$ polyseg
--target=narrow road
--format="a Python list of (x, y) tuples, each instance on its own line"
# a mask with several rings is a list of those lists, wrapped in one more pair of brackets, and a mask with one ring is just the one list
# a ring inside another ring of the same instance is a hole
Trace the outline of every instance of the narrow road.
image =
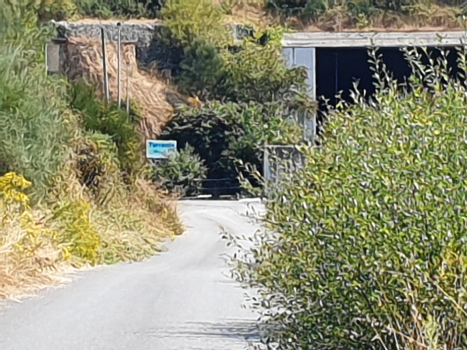
[[(245, 203), (230, 201), (188, 201), (180, 203), (180, 210), (187, 229), (186, 233), (167, 245), (169, 250), (142, 263), (122, 264), (100, 268), (80, 274), (78, 279), (63, 288), (42, 292), (39, 297), (0, 308), (0, 350), (80, 350), (107, 349), (199, 350), (246, 349), (247, 340), (254, 340), (258, 334), (254, 325), (255, 315), (240, 306), (244, 303), (243, 290), (225, 275), (228, 271), (221, 254), (228, 252), (225, 243), (220, 237), (221, 227), (236, 235), (253, 234), (257, 227), (243, 214), (250, 210)], [(254, 207), (261, 210), (260, 204), (255, 202)]]

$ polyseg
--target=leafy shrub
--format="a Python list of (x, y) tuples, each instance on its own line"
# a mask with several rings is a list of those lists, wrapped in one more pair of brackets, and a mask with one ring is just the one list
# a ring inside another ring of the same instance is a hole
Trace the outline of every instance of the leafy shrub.
[(77, 7), (73, 0), (41, 0), (38, 5), (37, 12), (39, 21), (46, 22), (52, 20), (60, 20), (73, 19), (77, 15), (78, 11)]
[(212, 88), (221, 78), (223, 74), (223, 60), (220, 55), (220, 49), (232, 42), (232, 38), (226, 27), (222, 22), (223, 14), (220, 7), (204, 0), (169, 0), (161, 11), (161, 17), (164, 21), (164, 29), (157, 33), (155, 39), (157, 47), (161, 51), (157, 60), (158, 69), (170, 69), (172, 75), (182, 91), (187, 93), (202, 94), (205, 98), (209, 92), (212, 97)]
[[(262, 321), (272, 324), (263, 340), (271, 346), (275, 343), (282, 349), (463, 349), (467, 347), (466, 287), (467, 255), (466, 203), (467, 195), (465, 188), (467, 146), (464, 129), (467, 124), (467, 99), (464, 74), (455, 80), (449, 77), (445, 58), (426, 67), (412, 51), (407, 55), (414, 70), (410, 91), (399, 91), (396, 81), (386, 80), (384, 70), (375, 75), (378, 90), (373, 100), (369, 102), (354, 92), (355, 104), (341, 106), (329, 118), (321, 148), (307, 150), (307, 165), (278, 186), (265, 219), (266, 230), (255, 237), (253, 247), (242, 250), (238, 261), (234, 262), (236, 278), (246, 286), (258, 288), (257, 298), (252, 305), (260, 310)], [(462, 74), (467, 71), (464, 53), (459, 60)]]
[[(246, 38), (239, 44), (233, 45), (231, 38), (217, 38), (218, 30), (226, 34), (226, 28), (219, 29), (213, 24), (210, 33), (207, 28), (197, 30), (198, 23), (188, 19), (183, 20), (175, 16), (175, 8), (168, 30), (160, 32), (157, 41), (164, 47), (178, 47), (178, 54), (171, 56), (172, 62), (164, 65), (171, 69), (176, 84), (186, 93), (199, 94), (202, 98), (238, 102), (247, 102), (252, 101), (265, 102), (277, 100), (281, 100), (282, 96), (296, 89), (301, 91), (305, 90), (306, 72), (301, 66), (291, 69), (286, 67), (282, 53), (281, 39), (283, 31), (279, 29), (271, 29)], [(213, 35), (217, 40), (212, 39)]]
[(194, 148), (208, 168), (208, 178), (214, 179), (225, 178), (235, 179), (238, 175), (238, 162), (249, 163), (260, 168), (262, 156), (262, 147), (263, 143), (274, 144), (284, 144), (300, 142), (302, 133), (299, 126), (293, 120), (289, 119), (290, 112), (285, 105), (276, 102), (265, 104), (260, 104), (252, 102), (243, 104), (210, 102), (201, 109), (190, 109), (180, 110), (168, 124), (162, 133), (161, 138), (177, 140), (178, 144), (188, 144)]
[(215, 86), (214, 94), (222, 96), (225, 100), (237, 102), (245, 102), (254, 101), (262, 103), (265, 102), (286, 100), (283, 97), (293, 91), (301, 91), (305, 88), (306, 72), (302, 67), (298, 67), (290, 69), (286, 67), (282, 53), (282, 49), (281, 40), (283, 32), (280, 30), (269, 30), (255, 35), (259, 38), (262, 37), (267, 38), (268, 42), (263, 45), (259, 44), (256, 38), (244, 39), (238, 49), (238, 52), (223, 51), (222, 56), (224, 60), (224, 69), (225, 73), (220, 83)]
[(224, 45), (232, 40), (226, 28), (222, 22), (223, 14), (221, 8), (215, 5), (213, 2), (204, 0), (168, 0), (161, 11), (160, 16), (164, 21), (165, 26), (169, 29), (174, 40), (177, 40), (179, 45), (185, 49), (189, 48), (198, 40), (202, 40), (215, 46)]
[(349, 10), (352, 14), (356, 16), (363, 15), (367, 17), (371, 15), (372, 11), (376, 10), (375, 9), (371, 0), (362, 0), (360, 1), (348, 2), (347, 6)]
[(116, 17), (134, 17), (138, 18), (143, 17), (149, 17), (154, 18), (158, 13), (164, 4), (164, 0), (89, 0), (75, 0), (77, 8), (82, 15), (106, 18)]
[(129, 116), (124, 109), (119, 109), (115, 103), (107, 105), (98, 98), (95, 88), (90, 86), (83, 82), (79, 82), (72, 85), (70, 96), (72, 107), (81, 113), (84, 127), (90, 131), (108, 135), (115, 144), (117, 149), (118, 158), (122, 169), (133, 175), (143, 165), (143, 144), (138, 134), (136, 125), (140, 117), (135, 110), (130, 110)]
[(177, 80), (177, 84), (182, 91), (192, 94), (201, 95), (204, 97), (212, 96), (212, 92), (225, 74), (224, 69), (224, 62), (217, 48), (210, 44), (202, 40), (198, 39), (187, 49), (180, 62), (180, 72)]
[(53, 219), (60, 223), (60, 233), (59, 240), (64, 246), (67, 253), (79, 259), (74, 264), (87, 263), (94, 265), (98, 262), (98, 257), (100, 246), (100, 237), (95, 228), (90, 221), (90, 204), (83, 200), (76, 202), (65, 202), (59, 203), (57, 208), (54, 212)]
[(204, 163), (196, 153), (193, 147), (188, 145), (183, 149), (175, 153), (170, 155), (167, 161), (159, 162), (153, 165), (153, 178), (154, 182), (159, 184), (170, 191), (186, 196), (198, 195), (202, 185), (202, 180), (206, 179), (207, 168)]
[(59, 79), (48, 77), (44, 74), (44, 65), (35, 63), (35, 56), (30, 54), (29, 48), (17, 43), (7, 43), (0, 37), (0, 173), (15, 171), (22, 174), (33, 182), (35, 191), (34, 198), (36, 200), (44, 197), (46, 193), (46, 188), (60, 169), (66, 155), (64, 151), (68, 139), (67, 130), (63, 121), (63, 113), (66, 107), (62, 98), (66, 95)]

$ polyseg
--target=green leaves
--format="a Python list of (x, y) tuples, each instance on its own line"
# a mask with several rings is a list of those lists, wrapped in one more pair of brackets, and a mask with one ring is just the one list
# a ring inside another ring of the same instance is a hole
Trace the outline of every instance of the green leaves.
[[(231, 52), (227, 50), (222, 52), (222, 57), (224, 61), (225, 76), (223, 82), (215, 87), (215, 93), (224, 97), (225, 99), (236, 102), (248, 102), (253, 101), (262, 103), (267, 102), (285, 100), (285, 96), (291, 92), (293, 88), (300, 90), (305, 87), (306, 71), (302, 68), (298, 68), (288, 69), (285, 65), (279, 40), (279, 46), (276, 40), (269, 44), (264, 46), (260, 45), (253, 40), (245, 39), (239, 47), (237, 52)], [(275, 32), (271, 30), (269, 35), (276, 39), (274, 36)]]
[(263, 143), (274, 144), (286, 144), (297, 143), (301, 141), (302, 131), (294, 121), (288, 119), (289, 111), (283, 104), (277, 103), (260, 104), (251, 102), (242, 104), (210, 102), (201, 109), (190, 109), (180, 110), (176, 116), (171, 120), (163, 131), (161, 138), (177, 140), (180, 145), (188, 144), (193, 146), (208, 168), (208, 178), (237, 178), (239, 171), (237, 165), (240, 160), (245, 164), (251, 164), (260, 170), (262, 159), (262, 147)]
[(196, 153), (193, 147), (187, 145), (184, 149), (170, 156), (168, 160), (155, 163), (152, 167), (152, 171), (153, 181), (157, 183), (170, 191), (186, 196), (191, 196), (200, 194), (199, 192), (202, 187), (202, 180), (206, 179), (207, 169), (204, 163)]
[[(308, 159), (306, 168), (296, 172), (272, 194), (265, 220), (267, 229), (255, 237), (253, 249), (239, 248), (239, 259), (232, 261), (235, 276), (246, 286), (258, 288), (261, 297), (251, 305), (260, 311), (261, 320), (282, 328), (285, 332), (269, 331), (267, 343), (277, 343), (281, 349), (409, 349), (432, 348), (436, 344), (450, 350), (466, 348), (467, 319), (464, 310), (466, 306), (467, 239), (466, 210), (467, 191), (463, 186), (467, 168), (464, 161), (467, 151), (463, 126), (467, 117), (467, 95), (463, 80), (451, 79), (447, 82), (442, 70), (443, 64), (434, 62), (431, 76), (415, 75), (410, 91), (399, 91), (393, 81), (383, 82), (375, 96), (377, 103), (367, 102), (356, 92), (357, 103), (339, 108), (331, 114), (319, 149), (304, 150)], [(443, 93), (439, 94), (432, 87), (442, 85)], [(376, 80), (387, 73), (376, 70)]]
[(71, 106), (80, 113), (83, 121), (83, 125), (87, 130), (109, 135), (116, 146), (118, 154), (119, 162), (123, 170), (132, 175), (138, 172), (143, 165), (143, 143), (137, 132), (137, 122), (140, 117), (137, 111), (131, 109), (129, 116), (124, 109), (119, 109), (115, 103), (108, 106), (98, 99), (95, 88), (81, 81), (71, 85), (69, 93), (71, 101)]
[(158, 14), (165, 1), (163, 0), (75, 0), (73, 1), (81, 15), (103, 18), (128, 17), (131, 18), (154, 18), (156, 14)]
[(195, 40), (199, 39), (216, 46), (223, 45), (232, 40), (226, 28), (222, 22), (223, 14), (221, 8), (209, 1), (201, 0), (168, 0), (160, 13), (165, 25), (169, 28), (172, 34), (180, 43), (182, 47), (187, 48), (192, 46)]
[(187, 48), (184, 56), (180, 64), (183, 73), (181, 75), (178, 82), (179, 87), (185, 91), (190, 91), (196, 94), (199, 91), (206, 90), (212, 90), (223, 76), (224, 74), (224, 63), (217, 48), (210, 44), (198, 38), (191, 46)]
[(33, 200), (43, 199), (46, 194), (47, 188), (51, 183), (65, 159), (65, 145), (68, 140), (68, 131), (64, 123), (66, 106), (64, 102), (65, 92), (63, 81), (44, 75), (44, 65), (36, 63), (37, 56), (29, 56), (27, 43), (7, 41), (6, 37), (0, 36), (0, 173), (15, 171), (22, 174), (33, 182)]

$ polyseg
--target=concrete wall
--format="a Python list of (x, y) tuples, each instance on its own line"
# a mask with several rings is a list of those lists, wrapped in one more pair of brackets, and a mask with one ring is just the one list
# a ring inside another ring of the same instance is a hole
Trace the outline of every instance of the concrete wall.
[[(147, 23), (140, 23), (122, 22), (121, 27), (121, 42), (135, 44), (138, 62), (144, 67), (153, 62), (157, 62), (157, 65), (160, 70), (168, 70), (172, 69), (171, 64), (180, 53), (170, 47), (168, 47), (155, 40), (156, 34), (164, 30), (164, 26), (161, 22), (155, 21)], [(100, 38), (101, 34), (101, 28), (105, 28), (106, 40), (109, 42), (117, 41), (118, 35), (118, 31), (117, 22), (98, 22), (86, 23), (80, 22), (76, 23), (63, 21), (56, 22), (52, 21), (57, 31), (57, 35), (49, 46), (49, 50), (50, 54), (48, 58), (51, 64), (49, 67), (50, 72), (55, 72), (58, 68), (51, 63), (63, 60), (56, 55), (62, 56), (63, 51), (54, 47), (61, 44), (74, 37), (91, 37)], [(229, 26), (235, 39), (239, 40), (249, 35), (251, 29), (239, 24)]]
[[(104, 28), (106, 33), (106, 40), (111, 41), (117, 41), (118, 35), (118, 28), (116, 23), (77, 23), (61, 21), (59, 22), (52, 21), (52, 24), (57, 28), (57, 35), (55, 40), (60, 41), (66, 40), (73, 37), (79, 37), (83, 36), (100, 38), (101, 33), (100, 32), (101, 28)], [(161, 29), (161, 23), (156, 22), (152, 23), (137, 24), (133, 23), (122, 23), (121, 28), (121, 39), (122, 43), (134, 43), (143, 46), (147, 46), (151, 44), (155, 32)]]
[[(88, 23), (59, 21), (50, 21), (57, 28), (57, 35), (55, 40), (65, 40), (72, 37), (82, 36), (91, 37), (100, 37), (100, 28), (104, 28), (106, 32), (106, 39), (110, 41), (117, 41), (118, 31), (117, 22)], [(156, 32), (161, 31), (164, 27), (162, 23), (158, 21), (150, 23), (140, 23), (122, 22), (121, 27), (121, 38), (122, 42), (133, 43), (143, 46), (150, 45)], [(249, 34), (250, 29), (240, 24), (229, 25), (233, 36), (237, 39), (241, 39)]]

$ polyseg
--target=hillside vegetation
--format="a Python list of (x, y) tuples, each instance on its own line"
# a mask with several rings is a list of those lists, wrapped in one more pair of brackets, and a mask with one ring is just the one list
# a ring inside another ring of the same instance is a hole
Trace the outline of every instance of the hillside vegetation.
[[(198, 95), (203, 102), (202, 106), (197, 108), (179, 108), (162, 131), (161, 138), (177, 140), (180, 148), (190, 147), (195, 156), (199, 156), (206, 169), (206, 179), (228, 181), (231, 194), (239, 193), (241, 183), (259, 185), (252, 175), (262, 170), (263, 144), (286, 144), (302, 142), (303, 131), (299, 124), (298, 114), (310, 116), (316, 106), (308, 95), (305, 83), (306, 73), (303, 68), (287, 68), (282, 53), (281, 41), (283, 29), (278, 26), (259, 31), (236, 43), (224, 24), (225, 15), (220, 7), (201, 0), (183, 1), (168, 1), (160, 14), (166, 29), (156, 37), (161, 47), (166, 47), (168, 52), (174, 53), (164, 63), (171, 69), (173, 82), (182, 93)], [(159, 170), (156, 178), (166, 178)], [(179, 181), (171, 174), (173, 182)]]
[[(465, 1), (458, 0), (308, 0), (205, 0), (204, 3), (215, 3), (226, 16), (224, 20), (228, 22), (247, 23), (263, 29), (271, 24), (281, 24), (300, 30), (316, 30), (337, 31), (349, 29), (376, 29), (383, 30), (387, 28), (405, 30), (410, 30), (416, 28), (465, 28), (465, 22), (462, 18), (466, 13)], [(112, 18), (161, 18), (161, 10), (168, 0), (63, 0), (35, 0), (42, 20), (55, 19), (78, 19), (83, 17)]]
[(157, 252), (161, 241), (183, 231), (171, 199), (147, 180), (148, 174), (142, 152), (144, 140), (138, 131), (139, 112), (133, 109), (129, 115), (113, 106), (102, 103), (88, 84), (68, 83), (64, 77), (52, 77), (45, 74), (44, 45), (52, 33), (49, 29), (38, 26), (37, 10), (27, 1), (6, 2), (0, 0), (0, 268), (0, 299), (20, 296), (47, 285), (62, 281), (63, 273), (84, 266), (142, 259)]
[[(143, 259), (158, 251), (160, 241), (183, 231), (172, 202), (175, 197), (162, 191), (164, 187), (173, 192), (197, 192), (203, 179), (225, 177), (237, 183), (261, 166), (262, 144), (300, 142), (301, 130), (290, 114), (314, 108), (306, 93), (304, 69), (286, 69), (280, 47), (281, 28), (272, 28), (236, 43), (223, 25), (225, 15), (219, 6), (199, 0), (169, 1), (159, 14), (166, 22), (166, 29), (157, 39), (162, 47), (177, 53), (170, 57), (172, 68), (172, 90), (199, 97), (203, 102), (193, 107), (183, 105), (176, 108), (175, 115), (163, 131), (163, 137), (179, 140), (180, 150), (165, 167), (148, 165), (144, 155), (144, 143), (147, 137), (155, 137), (167, 119), (168, 101), (162, 102), (160, 81), (150, 70), (133, 73), (132, 79), (141, 85), (131, 91), (146, 96), (147, 101), (131, 101), (129, 113), (116, 107), (114, 92), (108, 105), (101, 100), (99, 81), (102, 73), (94, 62), (100, 54), (95, 45), (82, 38), (69, 43), (67, 49), (74, 59), (67, 76), (50, 76), (44, 73), (44, 44), (54, 34), (50, 27), (41, 25), (41, 10), (25, 0), (14, 4), (1, 3), (0, 88), (0, 190), (2, 213), (0, 236), (0, 298), (16, 297), (61, 280), (65, 271), (85, 266)], [(124, 55), (138, 68), (130, 50), (124, 49)], [(115, 51), (112, 47), (108, 52), (113, 65)], [(185, 132), (197, 136), (188, 139)]]

